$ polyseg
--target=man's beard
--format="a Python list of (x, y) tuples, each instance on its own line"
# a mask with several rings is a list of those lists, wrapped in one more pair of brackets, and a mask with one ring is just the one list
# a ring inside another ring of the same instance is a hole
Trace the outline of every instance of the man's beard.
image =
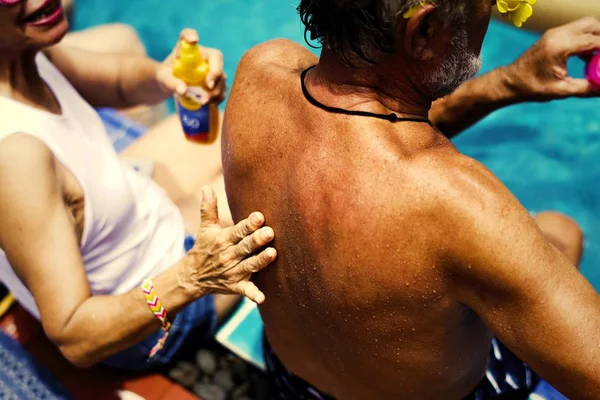
[(462, 30), (451, 40), (451, 51), (447, 59), (434, 70), (426, 79), (425, 83), (431, 95), (436, 99), (444, 97), (455, 91), (461, 84), (475, 76), (481, 68), (481, 55), (474, 54), (469, 49), (468, 42), (468, 38), (466, 30)]

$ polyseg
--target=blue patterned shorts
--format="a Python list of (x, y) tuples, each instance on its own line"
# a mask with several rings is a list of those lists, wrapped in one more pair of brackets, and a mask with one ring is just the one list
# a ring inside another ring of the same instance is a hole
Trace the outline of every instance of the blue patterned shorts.
[[(492, 345), (488, 367), (485, 378), (479, 385), (465, 400), (477, 400), (526, 399), (533, 390), (539, 379), (534, 372), (503, 345), (494, 338)], [(288, 371), (271, 349), (265, 336), (263, 343), (266, 365), (272, 391), (270, 399), (291, 400), (334, 400), (334, 398), (322, 393), (307, 382)]]

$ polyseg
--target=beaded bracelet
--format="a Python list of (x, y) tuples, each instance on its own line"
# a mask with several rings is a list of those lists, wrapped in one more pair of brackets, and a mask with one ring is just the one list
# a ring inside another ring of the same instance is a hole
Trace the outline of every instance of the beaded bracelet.
[(155, 346), (151, 350), (148, 359), (152, 358), (156, 353), (162, 349), (168, 337), (169, 331), (171, 324), (168, 320), (166, 311), (155, 292), (152, 280), (150, 279), (145, 279), (141, 286), (143, 292), (147, 303), (156, 318), (161, 322), (164, 333)]

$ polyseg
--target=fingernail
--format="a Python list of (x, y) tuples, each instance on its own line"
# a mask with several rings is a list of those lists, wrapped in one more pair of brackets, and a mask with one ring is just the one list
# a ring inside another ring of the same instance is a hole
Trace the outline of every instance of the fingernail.
[(272, 240), (274, 235), (274, 233), (272, 229), (267, 227), (268, 228), (263, 228), (262, 235), (263, 239), (268, 240)]
[(270, 248), (266, 250), (266, 255), (270, 258), (274, 258), (276, 254), (276, 253), (275, 249)]
[(212, 90), (213, 88), (214, 90), (215, 81), (211, 79), (210, 79), (206, 81), (208, 88)]
[(257, 224), (261, 224), (263, 221), (263, 217), (261, 213), (253, 213), (251, 217), (251, 219), (252, 223)]

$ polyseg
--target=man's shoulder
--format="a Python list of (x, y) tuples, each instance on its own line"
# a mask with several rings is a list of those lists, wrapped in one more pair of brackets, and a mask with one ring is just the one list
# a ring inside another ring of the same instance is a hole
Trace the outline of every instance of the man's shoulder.
[(446, 157), (423, 159), (415, 163), (415, 174), (419, 181), (421, 207), (426, 210), (429, 226), (435, 234), (435, 243), (438, 247), (437, 252), (446, 260), (454, 260), (449, 265), (454, 266), (464, 257), (466, 252), (472, 251), (473, 247), (481, 247), (494, 248), (494, 242), (502, 232), (513, 232), (529, 218), (528, 212), (502, 182), (482, 164), (467, 156), (458, 153)]
[(300, 44), (286, 39), (274, 39), (258, 45), (249, 50), (242, 58), (238, 67), (237, 76), (244, 76), (248, 74), (271, 74), (275, 71), (294, 71), (302, 69), (315, 64), (318, 60), (316, 56)]
[(414, 199), (418, 199), (417, 209), (422, 211), (431, 218), (431, 222), (441, 235), (447, 235), (459, 229), (466, 234), (477, 231), (476, 226), (481, 223), (492, 224), (496, 223), (495, 216), (499, 216), (510, 208), (520, 207), (519, 203), (497, 177), (482, 164), (471, 158), (457, 152), (452, 154), (426, 154), (419, 156), (410, 164), (409, 173), (411, 185), (414, 189)]
[[(269, 133), (274, 127), (263, 124), (265, 117), (279, 116), (286, 111), (282, 107), (286, 100), (292, 99), (292, 92), (300, 87), (299, 82), (301, 70), (317, 63), (318, 59), (301, 45), (285, 39), (276, 39), (261, 44), (248, 51), (243, 57), (238, 66), (233, 86), (229, 95), (228, 110), (225, 114), (224, 132), (229, 141), (233, 137), (227, 133), (232, 133), (231, 127), (236, 125), (233, 121), (238, 121), (244, 132), (251, 128), (255, 130), (255, 136), (259, 132)], [(248, 124), (250, 120), (254, 121), (252, 126)]]
[(458, 201), (462, 202), (485, 195), (494, 193), (495, 187), (500, 181), (483, 164), (472, 158), (455, 151), (440, 151), (434, 149), (430, 151), (424, 152), (411, 158), (407, 170), (418, 188), (436, 200), (449, 202)]

